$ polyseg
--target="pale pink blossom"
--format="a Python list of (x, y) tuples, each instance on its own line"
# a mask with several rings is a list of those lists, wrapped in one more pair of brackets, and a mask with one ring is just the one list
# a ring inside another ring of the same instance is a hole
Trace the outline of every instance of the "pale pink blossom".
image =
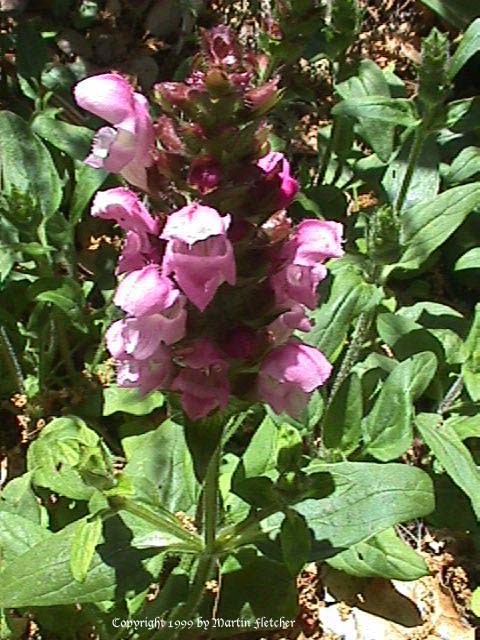
[(342, 241), (342, 234), (343, 226), (337, 222), (316, 220), (305, 220), (299, 224), (290, 240), (285, 243), (274, 263), (274, 270), (270, 277), (270, 283), (275, 293), (276, 301), (279, 306), (285, 306), (297, 302), (314, 310), (317, 303), (316, 290), (319, 283), (327, 276), (327, 270), (323, 263), (330, 258), (343, 256)]
[(133, 358), (125, 358), (116, 362), (117, 370), (117, 383), (119, 387), (138, 388), (141, 394), (145, 394), (157, 389), (161, 389), (168, 390), (175, 373), (175, 367), (172, 360), (172, 355), (170, 349), (164, 345), (160, 345), (156, 351), (150, 358), (143, 360), (137, 360)]
[(181, 359), (182, 368), (173, 381), (170, 388), (180, 392), (182, 406), (188, 417), (192, 420), (198, 420), (205, 417), (215, 409), (224, 410), (228, 404), (230, 390), (228, 378), (228, 366), (221, 353), (208, 339), (197, 339), (191, 346), (189, 350), (185, 351)]
[(192, 204), (173, 213), (169, 216), (160, 238), (168, 241), (162, 266), (165, 275), (173, 274), (178, 285), (193, 304), (202, 312), (211, 301), (220, 285), (226, 282), (234, 286), (236, 279), (235, 259), (232, 246), (226, 235), (231, 216), (221, 216), (215, 209), (197, 204)]
[(92, 216), (107, 220), (111, 220), (115, 222), (125, 231), (133, 231), (139, 234), (143, 234), (148, 233), (153, 235), (157, 235), (159, 231), (159, 221), (153, 217), (151, 215), (135, 193), (124, 187), (117, 187), (110, 189), (97, 192), (93, 202), (91, 212)]
[(161, 259), (161, 252), (159, 247), (153, 243), (153, 237), (146, 234), (140, 234), (134, 231), (128, 231), (126, 235), (116, 269), (116, 274), (128, 273), (132, 271), (139, 270), (145, 266), (152, 263), (158, 263)]
[(123, 359), (130, 356), (138, 360), (143, 360), (152, 356), (157, 350), (161, 342), (167, 345), (175, 344), (185, 336), (187, 315), (184, 305), (185, 299), (182, 295), (182, 299), (178, 301), (168, 309), (161, 313), (156, 313), (139, 317), (128, 317), (113, 323), (107, 331), (106, 336), (107, 348), (116, 359)]
[(273, 322), (268, 325), (267, 330), (271, 341), (275, 344), (281, 344), (290, 338), (295, 330), (299, 330), (303, 332), (307, 332), (311, 330), (312, 324), (306, 316), (304, 308), (301, 305), (297, 304), (290, 309), (279, 315)]
[(291, 342), (274, 349), (266, 356), (260, 368), (258, 380), (258, 392), (261, 399), (270, 405), (277, 415), (284, 412), (295, 418), (300, 419), (303, 410), (306, 406), (313, 391), (324, 384), (331, 374), (332, 366), (321, 352), (313, 347), (295, 342)]
[(153, 127), (146, 98), (135, 91), (123, 77), (115, 73), (108, 73), (90, 77), (78, 83), (73, 91), (77, 104), (84, 109), (105, 120), (114, 127), (102, 127), (95, 136), (91, 153), (85, 162), (95, 168), (102, 168), (113, 173), (121, 173), (129, 182), (143, 189), (147, 188), (146, 168), (152, 164), (151, 152), (154, 140)]
[(130, 315), (138, 317), (164, 311), (173, 305), (181, 294), (169, 278), (161, 274), (157, 265), (151, 264), (139, 270), (129, 273), (120, 283), (114, 297), (114, 303)]

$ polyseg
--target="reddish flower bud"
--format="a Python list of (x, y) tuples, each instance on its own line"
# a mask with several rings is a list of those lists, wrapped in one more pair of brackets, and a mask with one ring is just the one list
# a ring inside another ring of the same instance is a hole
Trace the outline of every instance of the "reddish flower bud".
[(164, 82), (155, 85), (154, 90), (155, 90), (155, 94), (160, 101), (165, 101), (173, 106), (182, 107), (190, 100), (190, 93), (191, 89), (186, 84), (178, 82)]
[(205, 55), (213, 64), (231, 66), (237, 65), (240, 61), (242, 56), (242, 50), (233, 31), (230, 27), (224, 25), (220, 25), (208, 31), (202, 29), (202, 47)]
[(246, 92), (245, 97), (245, 102), (247, 106), (256, 112), (264, 113), (273, 107), (280, 97), (280, 93), (278, 90), (278, 85), (279, 79), (275, 78), (267, 83), (256, 88)]
[(185, 149), (185, 145), (178, 134), (175, 121), (166, 115), (159, 116), (159, 118), (155, 126), (155, 133), (157, 138), (160, 142), (165, 150), (176, 153), (183, 153)]
[(198, 158), (192, 162), (188, 178), (188, 182), (193, 186), (197, 188), (202, 194), (206, 194), (216, 189), (221, 180), (221, 170), (217, 161), (212, 156), (205, 156)]

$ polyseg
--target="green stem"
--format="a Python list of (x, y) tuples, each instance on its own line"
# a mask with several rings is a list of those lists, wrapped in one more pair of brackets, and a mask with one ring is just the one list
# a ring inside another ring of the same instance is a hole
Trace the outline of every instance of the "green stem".
[[(331, 389), (325, 409), (324, 416), (328, 408), (331, 404), (334, 397), (344, 381), (348, 376), (352, 368), (355, 364), (360, 353), (363, 343), (371, 324), (373, 317), (372, 311), (361, 313), (358, 317), (352, 337), (349, 345), (339, 370), (336, 376)], [(315, 437), (318, 437), (321, 423), (319, 422), (316, 427), (315, 432)]]
[(16, 384), (17, 390), (22, 394), (26, 395), (26, 388), (22, 371), (14, 350), (7, 333), (3, 325), (0, 325), (0, 352), (4, 360), (6, 366)]
[(331, 134), (327, 144), (327, 147), (321, 163), (319, 167), (319, 170), (315, 180), (315, 185), (322, 184), (324, 180), (334, 149), (335, 149), (337, 141), (339, 127), (336, 120), (334, 120), (332, 125)]
[(409, 154), (407, 167), (397, 199), (394, 206), (395, 213), (399, 214), (402, 210), (412, 178), (422, 151), (423, 145), (430, 132), (430, 128), (435, 116), (435, 108), (426, 113), (424, 118), (415, 131), (413, 143)]
[(459, 376), (453, 383), (438, 406), (437, 413), (443, 416), (443, 415), (449, 411), (455, 401), (461, 393), (463, 388), (464, 382), (462, 376)]
[(200, 555), (194, 578), (189, 591), (188, 599), (169, 620), (169, 624), (173, 626), (166, 629), (164, 633), (159, 635), (160, 640), (173, 640), (178, 637), (181, 630), (174, 627), (175, 621), (190, 621), (198, 610), (203, 598), (206, 583), (209, 579), (214, 568), (217, 557), (216, 550), (216, 538), (218, 507), (218, 488), (221, 447), (218, 446), (211, 458), (206, 475), (203, 489), (204, 535), (205, 549)]

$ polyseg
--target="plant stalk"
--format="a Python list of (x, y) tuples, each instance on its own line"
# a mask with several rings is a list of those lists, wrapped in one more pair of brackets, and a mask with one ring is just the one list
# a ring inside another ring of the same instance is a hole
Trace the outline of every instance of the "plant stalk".
[(16, 384), (17, 389), (21, 394), (26, 395), (26, 388), (22, 371), (14, 350), (4, 326), (0, 324), (0, 352), (4, 360), (6, 366)]

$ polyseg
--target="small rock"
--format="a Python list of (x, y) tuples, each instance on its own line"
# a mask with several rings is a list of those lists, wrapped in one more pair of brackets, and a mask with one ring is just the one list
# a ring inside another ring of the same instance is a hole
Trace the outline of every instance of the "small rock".
[(0, 0), (0, 12), (22, 12), (25, 8), (29, 0)]
[(92, 56), (92, 47), (85, 37), (75, 30), (66, 28), (56, 37), (56, 44), (61, 51), (67, 55), (77, 55), (82, 57), (89, 58)]

